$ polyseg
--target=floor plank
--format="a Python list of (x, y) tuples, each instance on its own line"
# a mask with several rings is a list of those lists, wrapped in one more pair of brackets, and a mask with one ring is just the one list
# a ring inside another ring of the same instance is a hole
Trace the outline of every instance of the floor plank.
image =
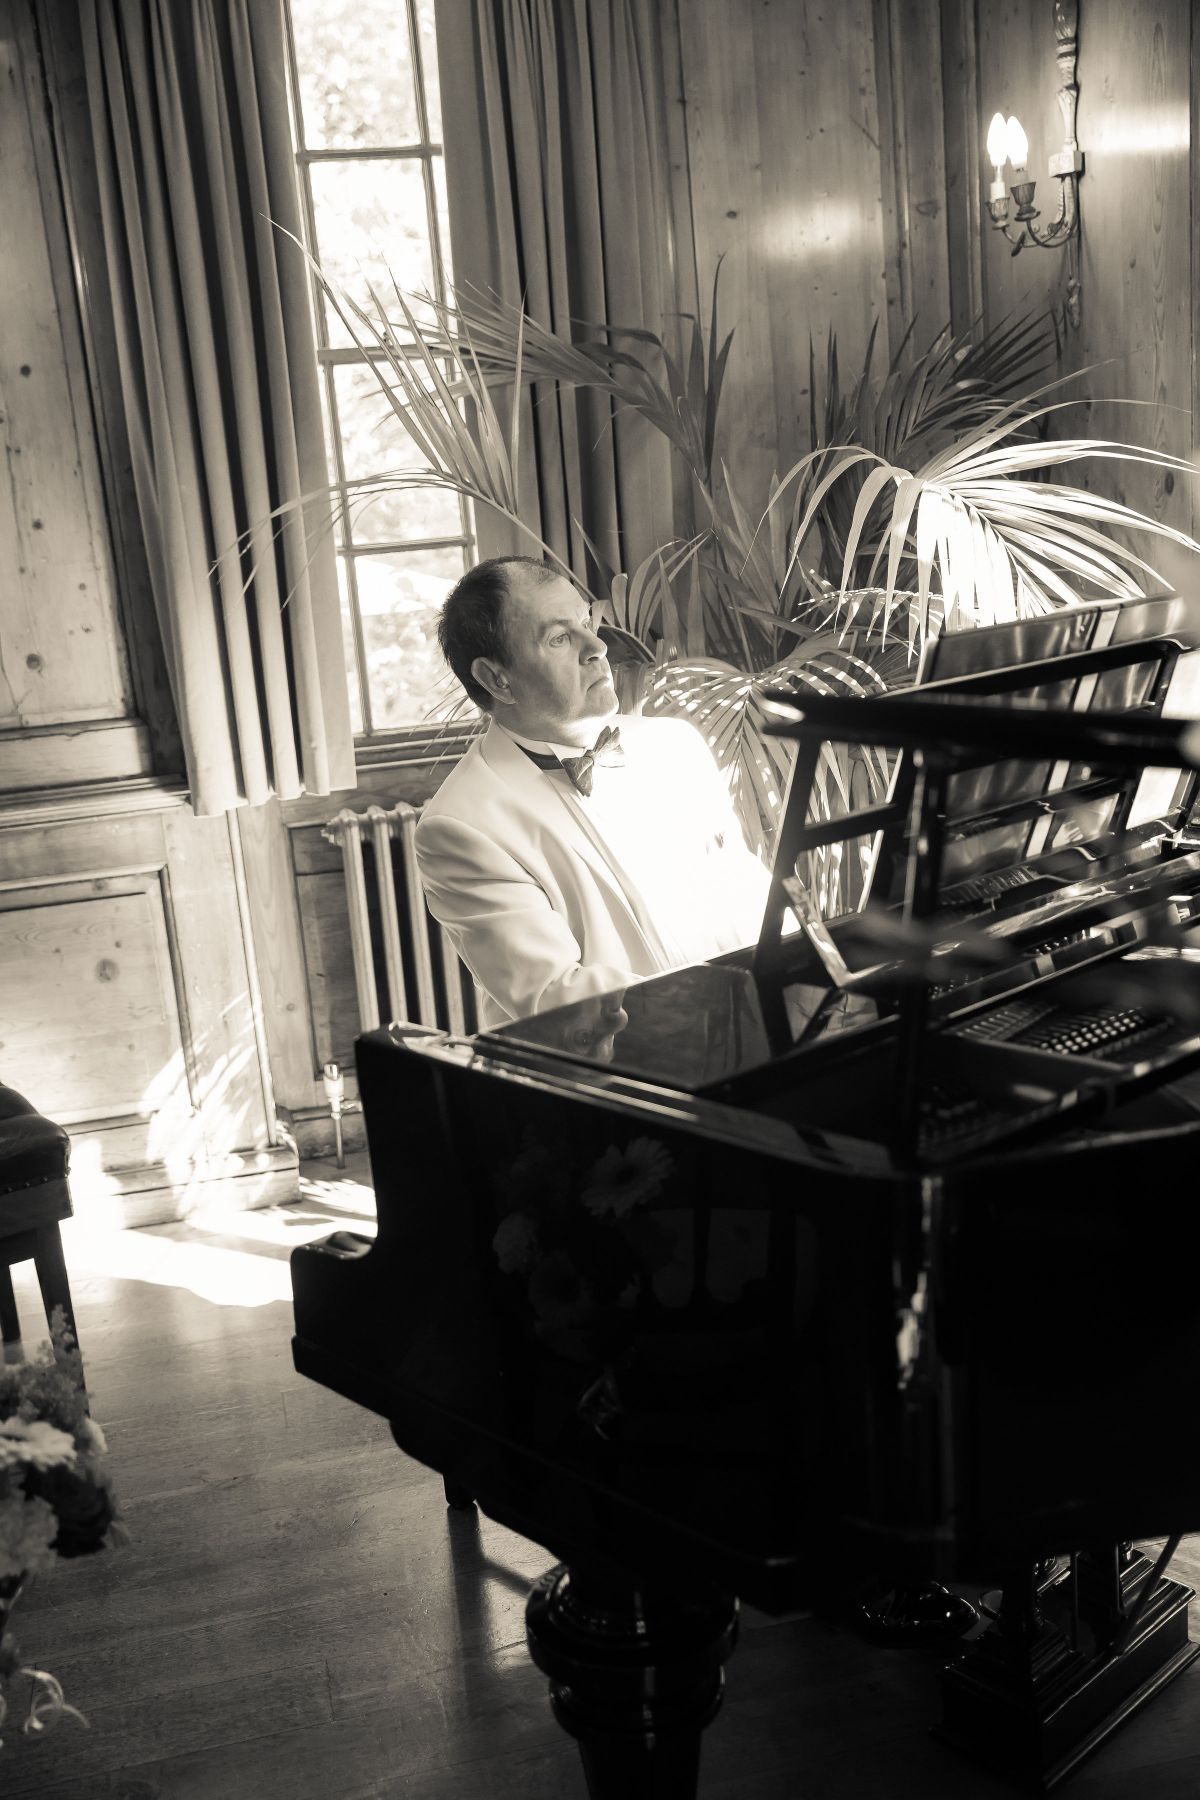
[[(305, 1204), (145, 1231), (70, 1236), (68, 1255), (96, 1416), (106, 1428), (129, 1543), (124, 1549), (58, 1567), (32, 1585), (17, 1614), (26, 1657), (55, 1671), (91, 1723), (28, 1740), (10, 1728), (0, 1758), (0, 1791), (16, 1800), (584, 1800), (576, 1752), (551, 1719), (541, 1678), (524, 1651), (523, 1610), (528, 1584), (550, 1561), (544, 1550), (473, 1514), (448, 1514), (438, 1477), (397, 1452), (384, 1423), (296, 1376), (291, 1367), (287, 1256), (293, 1245), (336, 1228), (369, 1228), (370, 1196), (360, 1163), (341, 1178), (329, 1165), (307, 1168)], [(1013, 1786), (958, 1759), (928, 1734), (939, 1706), (934, 1667), (915, 1655), (881, 1651), (808, 1618), (770, 1621), (747, 1610), (728, 1678), (726, 1707), (705, 1738), (701, 1800), (1012, 1800)], [(1195, 1666), (1097, 1755), (1066, 1790), (1071, 1800), (1183, 1800), (1200, 1792), (1200, 1667)], [(1178, 1578), (1200, 1583), (1200, 1543), (1189, 1539), (1176, 1562)], [(32, 1297), (27, 1273), (19, 1272), (23, 1305)]]

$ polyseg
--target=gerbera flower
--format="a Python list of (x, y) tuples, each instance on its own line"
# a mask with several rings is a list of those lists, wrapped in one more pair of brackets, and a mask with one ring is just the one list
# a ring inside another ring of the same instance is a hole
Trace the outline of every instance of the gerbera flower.
[(611, 1145), (596, 1162), (586, 1176), (581, 1198), (583, 1205), (596, 1216), (610, 1214), (618, 1219), (627, 1216), (633, 1209), (658, 1195), (673, 1171), (673, 1159), (664, 1146), (650, 1138), (641, 1137), (631, 1140), (624, 1152)]

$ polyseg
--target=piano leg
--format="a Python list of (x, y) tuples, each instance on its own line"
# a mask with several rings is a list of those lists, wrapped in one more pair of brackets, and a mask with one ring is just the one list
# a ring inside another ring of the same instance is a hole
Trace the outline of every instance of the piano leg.
[(447, 1507), (456, 1511), (466, 1511), (475, 1505), (475, 1496), (469, 1489), (449, 1478), (444, 1478), (443, 1485)]
[(526, 1607), (527, 1634), (533, 1662), (549, 1676), (551, 1704), (557, 1720), (578, 1742), (590, 1800), (694, 1800), (697, 1789), (701, 1732), (719, 1711), (723, 1690), (723, 1665), (735, 1642), (737, 1602), (699, 1583), (686, 1596), (649, 1580), (644, 1584), (609, 1567), (584, 1561), (552, 1569), (535, 1584)]

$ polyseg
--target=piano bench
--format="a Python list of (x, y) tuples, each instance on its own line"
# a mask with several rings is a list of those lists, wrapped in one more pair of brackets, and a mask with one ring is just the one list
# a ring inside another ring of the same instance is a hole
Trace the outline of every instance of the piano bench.
[(55, 1307), (62, 1307), (67, 1325), (74, 1334), (74, 1319), (59, 1223), (73, 1213), (68, 1183), (69, 1139), (65, 1129), (44, 1117), (17, 1091), (0, 1084), (0, 1339), (5, 1347), (21, 1343), (21, 1331), (11, 1274), (12, 1264), (33, 1259), (48, 1322)]

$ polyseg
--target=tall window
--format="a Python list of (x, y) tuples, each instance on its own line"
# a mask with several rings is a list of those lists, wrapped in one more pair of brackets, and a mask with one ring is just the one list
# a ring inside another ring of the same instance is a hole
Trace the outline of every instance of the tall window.
[[(408, 293), (427, 291), (443, 299), (449, 252), (433, 0), (289, 0), (299, 166), (311, 250), (325, 271), (367, 309), (373, 306), (368, 288), (389, 295), (392, 277)], [(428, 487), (347, 503), (346, 482), (391, 468), (421, 465), (381, 394), (371, 368), (326, 297), (318, 290), (316, 304), (331, 479), (340, 491), (338, 550), (347, 666), (356, 732), (367, 737), (422, 723), (444, 672), (433, 629), (437, 609), (468, 559), (471, 542), (470, 512), (454, 493)]]

